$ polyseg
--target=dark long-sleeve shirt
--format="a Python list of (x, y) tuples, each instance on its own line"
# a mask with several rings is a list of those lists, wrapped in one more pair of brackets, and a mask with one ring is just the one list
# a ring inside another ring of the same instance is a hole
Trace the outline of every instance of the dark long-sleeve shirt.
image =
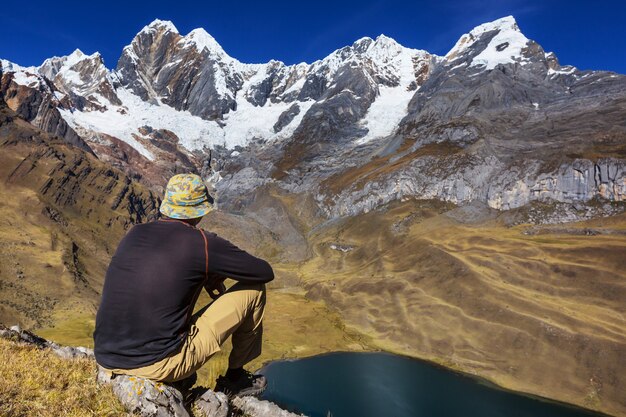
[(94, 336), (96, 361), (108, 369), (134, 369), (157, 362), (175, 351), (185, 339), (196, 299), (205, 284), (206, 265), (204, 233), (208, 244), (208, 279), (227, 278), (247, 282), (267, 283), (273, 279), (273, 270), (267, 262), (251, 255), (215, 234), (200, 230), (178, 221), (160, 221), (134, 226), (121, 241), (111, 261), (106, 274), (100, 307), (97, 312)]

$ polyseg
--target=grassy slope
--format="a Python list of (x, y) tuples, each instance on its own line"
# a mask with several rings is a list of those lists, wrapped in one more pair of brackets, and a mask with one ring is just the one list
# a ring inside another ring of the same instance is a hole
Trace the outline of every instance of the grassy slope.
[[(330, 311), (323, 303), (308, 300), (301, 294), (277, 289), (269, 291), (266, 318), (264, 324), (264, 343), (262, 355), (249, 365), (249, 369), (258, 369), (266, 362), (278, 359), (303, 357), (331, 351), (354, 351), (373, 350), (373, 341), (345, 328), (338, 314)], [(65, 345), (93, 347), (92, 335), (94, 323), (93, 315), (85, 314), (79, 314), (60, 319), (52, 326), (37, 330), (37, 334)], [(225, 372), (230, 345), (228, 344), (199, 371), (198, 386), (214, 387), (215, 378)], [(197, 308), (207, 304), (210, 300), (207, 294), (203, 292), (197, 304)]]
[[(626, 234), (588, 236), (571, 232), (577, 228), (626, 231), (626, 215), (572, 226), (567, 234), (554, 234), (547, 227), (545, 234), (525, 235), (525, 226), (505, 227), (495, 219), (472, 224), (463, 224), (439, 213), (448, 209), (431, 202), (411, 201), (391, 204), (387, 209), (350, 219), (320, 230), (312, 238), (316, 255), (302, 267), (302, 275), (310, 298), (324, 300), (338, 311), (349, 326), (369, 336), (385, 349), (432, 360), (453, 368), (486, 377), (508, 388), (537, 394), (619, 415), (626, 415), (626, 399), (623, 394), (626, 383), (626, 303)], [(353, 250), (346, 253), (329, 248), (332, 243), (353, 246)]]
[(125, 415), (124, 407), (117, 400), (110, 388), (97, 386), (95, 379), (95, 362), (87, 359), (63, 360), (48, 351), (18, 344), (4, 339), (0, 339), (0, 410), (0, 415), (14, 417), (47, 416), (65, 416), (69, 417), (90, 416), (116, 416)]

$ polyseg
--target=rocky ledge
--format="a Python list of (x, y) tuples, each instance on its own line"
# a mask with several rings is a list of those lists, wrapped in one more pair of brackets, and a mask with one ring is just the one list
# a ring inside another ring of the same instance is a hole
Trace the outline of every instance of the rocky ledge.
[[(228, 397), (222, 393), (197, 387), (192, 390), (182, 392), (178, 389), (170, 385), (133, 376), (117, 375), (112, 378), (99, 365), (96, 377), (99, 384), (110, 384), (114, 393), (129, 412), (142, 417), (188, 417), (192, 416), (211, 417), (236, 417), (240, 416), (259, 417), (302, 417), (302, 416), (283, 410), (275, 404), (252, 397)], [(38, 336), (33, 333), (16, 326), (9, 328), (0, 325), (0, 336), (18, 343), (24, 343), (42, 349), (49, 349), (61, 358), (70, 360), (76, 358), (94, 358), (93, 350), (87, 348), (79, 347), (62, 346)]]

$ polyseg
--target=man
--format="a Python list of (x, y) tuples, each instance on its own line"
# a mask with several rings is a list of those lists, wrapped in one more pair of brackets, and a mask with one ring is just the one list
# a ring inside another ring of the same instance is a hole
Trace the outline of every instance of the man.
[[(134, 226), (120, 242), (107, 271), (94, 334), (96, 361), (112, 374), (133, 375), (170, 383), (195, 378), (195, 371), (217, 352), (231, 334), (233, 348), (229, 358), (229, 368), (224, 376), (218, 378), (216, 389), (234, 395), (256, 395), (262, 393), (266, 385), (265, 377), (244, 370), (243, 366), (260, 355), (262, 342), (262, 324), (265, 302), (265, 284), (273, 279), (273, 270), (267, 262), (253, 256), (214, 234), (195, 227), (212, 208), (211, 199), (201, 178), (193, 174), (180, 174), (170, 178), (160, 210), (164, 217), (157, 221)], [(216, 300), (193, 316), (193, 308), (203, 287)], [(223, 283), (226, 278), (238, 280), (227, 292)]]

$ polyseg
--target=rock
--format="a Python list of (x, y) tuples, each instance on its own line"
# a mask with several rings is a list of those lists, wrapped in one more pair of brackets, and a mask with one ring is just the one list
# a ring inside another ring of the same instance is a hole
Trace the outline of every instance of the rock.
[(295, 117), (299, 114), (301, 110), (298, 104), (294, 103), (285, 111), (281, 114), (276, 122), (273, 127), (274, 132), (278, 133), (286, 126), (292, 122)]
[(55, 100), (54, 92), (44, 80), (37, 76), (39, 83), (38, 88), (31, 88), (14, 82), (15, 76), (13, 72), (0, 77), (0, 96), (2, 96), (10, 108), (16, 112), (22, 118), (30, 122), (35, 126), (53, 135), (57, 135), (70, 144), (80, 148), (93, 155), (93, 150), (75, 131), (63, 118), (58, 108), (61, 105)]
[(26, 330), (22, 330), (19, 325), (15, 325), (8, 329), (1, 325), (0, 326), (0, 337), (10, 339), (15, 341), (32, 345), (40, 349), (48, 348), (52, 350), (52, 352), (63, 359), (80, 358), (94, 358), (94, 354), (92, 350), (84, 347), (79, 347), (61, 346), (38, 336), (33, 333)]
[(189, 417), (190, 415), (185, 406), (183, 394), (176, 389), (168, 385), (143, 378), (133, 376), (121, 375), (116, 375), (112, 378), (98, 365), (97, 381), (102, 384), (110, 384), (114, 393), (129, 412), (145, 417)]
[(210, 390), (208, 390), (195, 401), (196, 408), (201, 412), (204, 417), (227, 417), (229, 413), (228, 397), (223, 393), (219, 392), (217, 393)]
[(231, 401), (232, 405), (242, 412), (245, 416), (262, 417), (302, 417), (303, 415), (299, 414), (295, 414), (282, 409), (276, 405), (268, 401), (260, 400), (254, 397), (234, 397)]

